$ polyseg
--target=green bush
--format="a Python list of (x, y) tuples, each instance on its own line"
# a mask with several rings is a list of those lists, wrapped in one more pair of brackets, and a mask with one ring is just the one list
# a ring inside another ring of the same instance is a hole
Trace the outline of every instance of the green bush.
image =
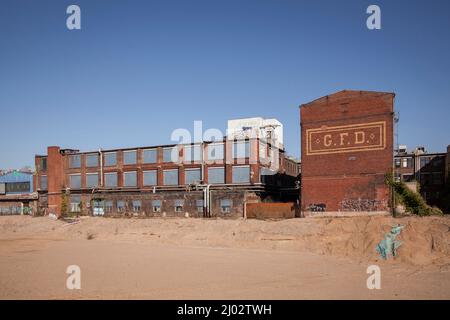
[(443, 215), (442, 211), (438, 208), (429, 206), (418, 192), (414, 192), (407, 187), (405, 183), (401, 182), (395, 182), (392, 177), (392, 175), (388, 175), (386, 181), (393, 189), (395, 197), (395, 206), (399, 203), (405, 206), (406, 210), (411, 213), (421, 216), (438, 215)]

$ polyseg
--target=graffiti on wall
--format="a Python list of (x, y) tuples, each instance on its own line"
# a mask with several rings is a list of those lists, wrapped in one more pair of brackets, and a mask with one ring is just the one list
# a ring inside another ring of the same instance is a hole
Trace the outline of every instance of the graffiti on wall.
[(358, 198), (360, 199), (345, 199), (340, 202), (340, 210), (343, 211), (383, 211), (387, 209), (388, 205), (387, 201), (385, 200), (363, 199)]

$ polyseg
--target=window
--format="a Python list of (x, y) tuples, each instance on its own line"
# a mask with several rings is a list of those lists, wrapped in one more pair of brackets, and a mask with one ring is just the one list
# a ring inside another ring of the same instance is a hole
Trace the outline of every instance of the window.
[(137, 185), (137, 175), (136, 171), (130, 171), (128, 172), (124, 172), (124, 184), (122, 184), (126, 187), (136, 187)]
[(125, 165), (136, 164), (137, 162), (137, 151), (135, 150), (131, 151), (124, 151), (123, 154), (124, 159), (123, 160)]
[(157, 149), (146, 149), (148, 150), (143, 150), (143, 163), (156, 163), (157, 161)]
[(161, 212), (161, 200), (153, 200), (152, 203), (152, 208), (153, 212)]
[(69, 158), (69, 164), (70, 168), (80, 168), (81, 166), (81, 159), (80, 155), (71, 155)]
[(212, 143), (207, 146), (208, 154), (208, 160), (223, 160), (224, 158), (224, 144), (222, 143)]
[(46, 171), (47, 169), (47, 158), (40, 158), (39, 165), (40, 163), (40, 170), (42, 171)]
[(153, 170), (149, 171), (144, 171), (143, 174), (143, 185), (146, 186), (152, 186), (157, 185), (157, 170)]
[(408, 166), (408, 159), (406, 158), (402, 158), (402, 167), (405, 168)]
[(259, 144), (259, 157), (262, 159), (266, 159), (267, 157), (267, 144), (263, 142), (260, 141)]
[(443, 178), (442, 174), (438, 172), (434, 172), (433, 174), (432, 172), (432, 182), (434, 185), (438, 185), (443, 184)]
[(182, 199), (175, 199), (174, 202), (174, 208), (175, 212), (183, 212), (184, 200)]
[(105, 173), (105, 180), (104, 182), (106, 187), (117, 187), (117, 173), (115, 172), (111, 172), (113, 173)]
[(414, 175), (412, 174), (403, 174), (402, 176), (402, 180), (406, 182), (409, 182), (414, 181)]
[(401, 166), (401, 159), (399, 158), (395, 158), (394, 163), (395, 161), (395, 167), (398, 168)]
[(140, 212), (141, 210), (141, 200), (132, 200), (132, 204), (133, 212)]
[(196, 204), (197, 212), (203, 212), (204, 208), (204, 202), (201, 198), (201, 200), (196, 200)]
[(250, 145), (249, 141), (236, 141), (238, 142), (233, 142), (233, 158), (248, 158), (250, 155)]
[(40, 189), (43, 190), (47, 190), (47, 176), (41, 176), (40, 179)]
[(163, 173), (163, 181), (164, 185), (178, 185), (178, 169), (173, 169), (171, 170), (164, 170)]
[(81, 210), (81, 195), (70, 195), (70, 211), (73, 212), (80, 212)]
[(117, 211), (120, 213), (122, 213), (126, 211), (126, 202), (123, 200), (117, 200)]
[(30, 192), (30, 182), (12, 182), (10, 183), (6, 183), (5, 189), (6, 193), (13, 193)]
[(104, 165), (107, 166), (115, 166), (117, 163), (117, 154), (116, 152), (112, 152), (110, 153), (105, 153), (104, 156)]
[(232, 183), (246, 183), (250, 182), (250, 167), (248, 166), (234, 166), (232, 169)]
[(423, 173), (420, 175), (420, 179), (421, 185), (430, 185), (432, 183), (431, 179), (432, 177), (430, 173)]
[(104, 200), (98, 199), (94, 199), (93, 202), (93, 215), (96, 216), (103, 216), (104, 214)]
[(86, 187), (91, 188), (97, 187), (98, 185), (98, 173), (87, 173), (86, 176)]
[(196, 162), (200, 162), (202, 159), (202, 150), (201, 145), (187, 145), (185, 146), (184, 147), (184, 161), (187, 163), (189, 163), (193, 161)]
[(185, 169), (185, 184), (190, 184), (199, 183), (201, 179), (201, 170), (200, 168), (197, 168), (193, 169)]
[(106, 200), (105, 202), (104, 209), (105, 213), (111, 213), (113, 210), (113, 201), (111, 200)]
[(220, 202), (220, 209), (222, 213), (230, 213), (231, 211), (232, 204), (232, 200), (228, 199), (221, 199)]
[(166, 162), (178, 162), (178, 149), (175, 145), (175, 147), (164, 148), (163, 151), (163, 161)]
[(70, 181), (69, 182), (70, 188), (77, 189), (81, 188), (81, 174), (73, 174), (69, 176)]
[(429, 157), (421, 157), (420, 160), (420, 164), (421, 168), (425, 166), (430, 162), (431, 158)]
[(87, 155), (86, 156), (86, 167), (98, 167), (99, 159), (99, 158), (98, 154), (89, 154)]
[(213, 184), (221, 184), (225, 183), (225, 168), (223, 167), (209, 167), (208, 170), (208, 183)]

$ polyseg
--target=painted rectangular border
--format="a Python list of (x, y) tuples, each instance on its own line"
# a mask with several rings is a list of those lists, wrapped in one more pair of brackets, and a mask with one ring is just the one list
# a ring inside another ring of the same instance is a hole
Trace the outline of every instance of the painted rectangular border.
[[(377, 122), (366, 123), (347, 125), (339, 126), (335, 126), (323, 128), (307, 129), (306, 132), (307, 139), (306, 142), (306, 150), (307, 155), (334, 154), (338, 153), (359, 152), (379, 150), (382, 150), (386, 148), (386, 121), (381, 121)], [(314, 151), (311, 148), (312, 144), (311, 137), (313, 133), (322, 133), (340, 131), (344, 129), (357, 129), (359, 128), (367, 129), (370, 128), (379, 128), (380, 132), (380, 144), (369, 146), (356, 146), (330, 149)]]

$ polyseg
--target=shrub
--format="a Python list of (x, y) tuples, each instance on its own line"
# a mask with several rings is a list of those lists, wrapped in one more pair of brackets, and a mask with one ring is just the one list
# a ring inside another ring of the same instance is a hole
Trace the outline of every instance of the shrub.
[(411, 190), (407, 187), (405, 183), (401, 182), (395, 182), (391, 175), (387, 175), (386, 182), (392, 187), (395, 197), (395, 205), (398, 203), (403, 204), (408, 212), (421, 216), (436, 215), (443, 215), (442, 211), (438, 208), (429, 206), (420, 194)]

